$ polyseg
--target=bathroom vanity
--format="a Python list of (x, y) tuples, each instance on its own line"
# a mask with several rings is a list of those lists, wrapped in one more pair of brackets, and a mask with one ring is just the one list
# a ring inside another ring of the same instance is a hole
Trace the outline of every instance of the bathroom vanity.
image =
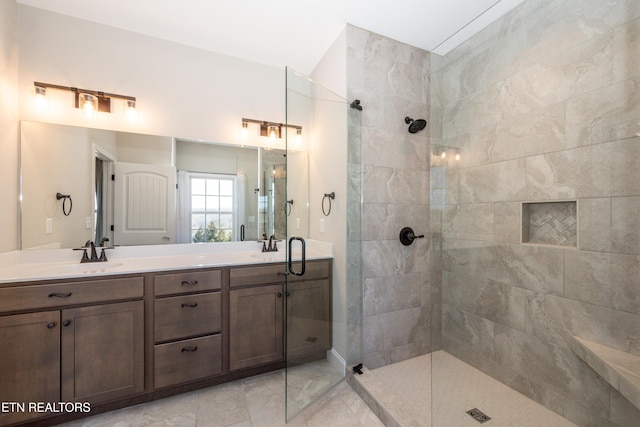
[[(260, 259), (237, 253), (232, 256), (225, 254), (167, 256), (163, 259), (150, 261), (118, 259), (110, 262), (117, 267), (87, 272), (78, 267), (73, 274), (73, 264), (64, 264), (59, 269), (64, 277), (30, 278), (25, 272), (20, 280), (5, 279), (0, 285), (0, 346), (3, 356), (0, 365), (0, 402), (25, 403), (25, 408), (0, 413), (0, 425), (27, 424), (49, 425), (253, 375), (284, 367), (285, 357), (294, 362), (324, 358), (331, 347), (331, 308), (332, 260), (330, 255), (308, 256), (304, 276), (288, 276), (289, 284), (285, 286), (285, 263), (269, 258)], [(55, 414), (29, 410), (28, 402), (49, 402), (54, 403), (89, 402), (91, 411)], [(23, 268), (44, 271), (34, 264)], [(290, 324), (285, 336), (285, 318)]]

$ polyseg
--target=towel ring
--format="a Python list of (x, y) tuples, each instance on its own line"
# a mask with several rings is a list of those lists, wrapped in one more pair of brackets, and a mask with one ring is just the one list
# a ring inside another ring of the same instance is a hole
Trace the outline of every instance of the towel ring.
[[(332, 193), (325, 193), (322, 200), (322, 211), (325, 216), (329, 216), (331, 212), (332, 203), (331, 201), (335, 199), (335, 192), (330, 192)], [(328, 210), (325, 210), (325, 199), (328, 200)]]
[[(58, 200), (63, 199), (62, 208), (63, 213), (65, 216), (69, 216), (72, 210), (72, 200), (70, 195), (64, 195), (58, 192), (56, 195), (56, 199)], [(67, 200), (69, 201), (69, 205), (68, 210), (66, 204)]]

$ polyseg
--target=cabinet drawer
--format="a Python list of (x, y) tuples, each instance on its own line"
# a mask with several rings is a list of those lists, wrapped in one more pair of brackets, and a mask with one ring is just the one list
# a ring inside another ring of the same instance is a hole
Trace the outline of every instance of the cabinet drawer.
[[(230, 287), (236, 287), (258, 285), (273, 283), (280, 283), (285, 281), (285, 277), (277, 274), (285, 272), (286, 265), (283, 263), (260, 266), (237, 268), (230, 269)], [(330, 271), (330, 261), (326, 260), (320, 261), (306, 261), (305, 274), (301, 276), (288, 275), (288, 280), (292, 282), (304, 280), (312, 280), (324, 278), (328, 278)], [(293, 262), (294, 271), (301, 271), (301, 262)]]
[(4, 312), (65, 306), (101, 302), (143, 298), (144, 280), (141, 276), (130, 278), (114, 279), (40, 285), (30, 285), (0, 289), (0, 312)]
[(164, 298), (155, 300), (154, 310), (155, 332), (155, 341), (157, 342), (217, 332), (221, 331), (221, 293), (212, 293), (188, 295)]
[[(321, 260), (319, 261), (307, 261), (305, 268), (305, 274), (302, 276), (289, 276), (289, 281), (293, 282), (303, 280), (315, 280), (325, 278), (329, 278), (330, 270), (330, 260)], [(293, 267), (294, 271), (301, 271), (301, 262), (293, 262)]]
[(221, 335), (191, 339), (172, 343), (156, 345), (154, 349), (155, 365), (154, 377), (155, 381), (155, 388), (159, 388), (216, 375), (222, 373), (221, 350)]
[(276, 264), (271, 264), (260, 266), (252, 267), (234, 268), (230, 270), (230, 286), (235, 287), (266, 284), (273, 283), (280, 283), (285, 281), (285, 276), (277, 273), (284, 273), (286, 266), (283, 262)]
[(156, 275), (154, 281), (154, 294), (158, 296), (191, 292), (213, 290), (220, 290), (222, 282), (222, 275), (221, 270), (216, 270), (212, 271), (199, 271)]

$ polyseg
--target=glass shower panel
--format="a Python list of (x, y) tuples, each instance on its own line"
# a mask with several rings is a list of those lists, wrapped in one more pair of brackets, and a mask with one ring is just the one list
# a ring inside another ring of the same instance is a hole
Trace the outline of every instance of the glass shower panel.
[[(287, 164), (286, 213), (289, 265), (285, 294), (286, 330), (286, 417), (290, 420), (345, 377), (346, 365), (360, 348), (350, 337), (360, 337), (347, 317), (347, 306), (360, 306), (359, 293), (347, 294), (347, 281), (348, 236), (346, 229), (347, 213), (344, 208), (347, 197), (347, 148), (349, 133), (349, 104), (342, 98), (297, 72), (286, 69), (286, 118)], [(333, 244), (333, 259), (315, 256), (314, 245)], [(323, 194), (335, 192), (336, 198), (331, 200)], [(325, 216), (322, 210), (322, 204), (329, 215)], [(329, 214), (329, 201), (334, 205)], [(300, 184), (309, 181), (308, 187)]]
[(451, 420), (489, 416), (499, 425), (524, 425), (635, 426), (640, 418), (640, 386), (625, 386), (637, 381), (640, 351), (640, 170), (640, 1), (548, 1), (527, 0), (445, 55), (431, 55), (431, 221), (433, 234), (432, 297), (440, 311), (432, 325), (432, 426), (451, 425)]

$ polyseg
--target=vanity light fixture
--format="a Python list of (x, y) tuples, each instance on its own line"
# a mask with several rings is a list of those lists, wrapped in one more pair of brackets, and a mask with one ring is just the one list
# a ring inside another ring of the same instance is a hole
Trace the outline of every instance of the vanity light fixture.
[(111, 99), (114, 98), (122, 99), (126, 102), (125, 107), (127, 111), (135, 110), (135, 106), (136, 98), (131, 96), (115, 94), (106, 92), (52, 84), (39, 82), (33, 82), (36, 89), (36, 96), (44, 96), (46, 93), (46, 89), (66, 90), (74, 93), (75, 107), (82, 109), (86, 112), (90, 111), (97, 112), (111, 112)]
[(249, 123), (254, 123), (259, 124), (260, 128), (259, 135), (264, 137), (268, 137), (274, 140), (282, 138), (282, 132), (283, 128), (292, 128), (296, 130), (298, 140), (301, 137), (302, 127), (300, 126), (289, 124), (277, 123), (260, 120), (246, 118), (242, 118), (242, 136), (244, 139), (248, 135), (248, 131)]

